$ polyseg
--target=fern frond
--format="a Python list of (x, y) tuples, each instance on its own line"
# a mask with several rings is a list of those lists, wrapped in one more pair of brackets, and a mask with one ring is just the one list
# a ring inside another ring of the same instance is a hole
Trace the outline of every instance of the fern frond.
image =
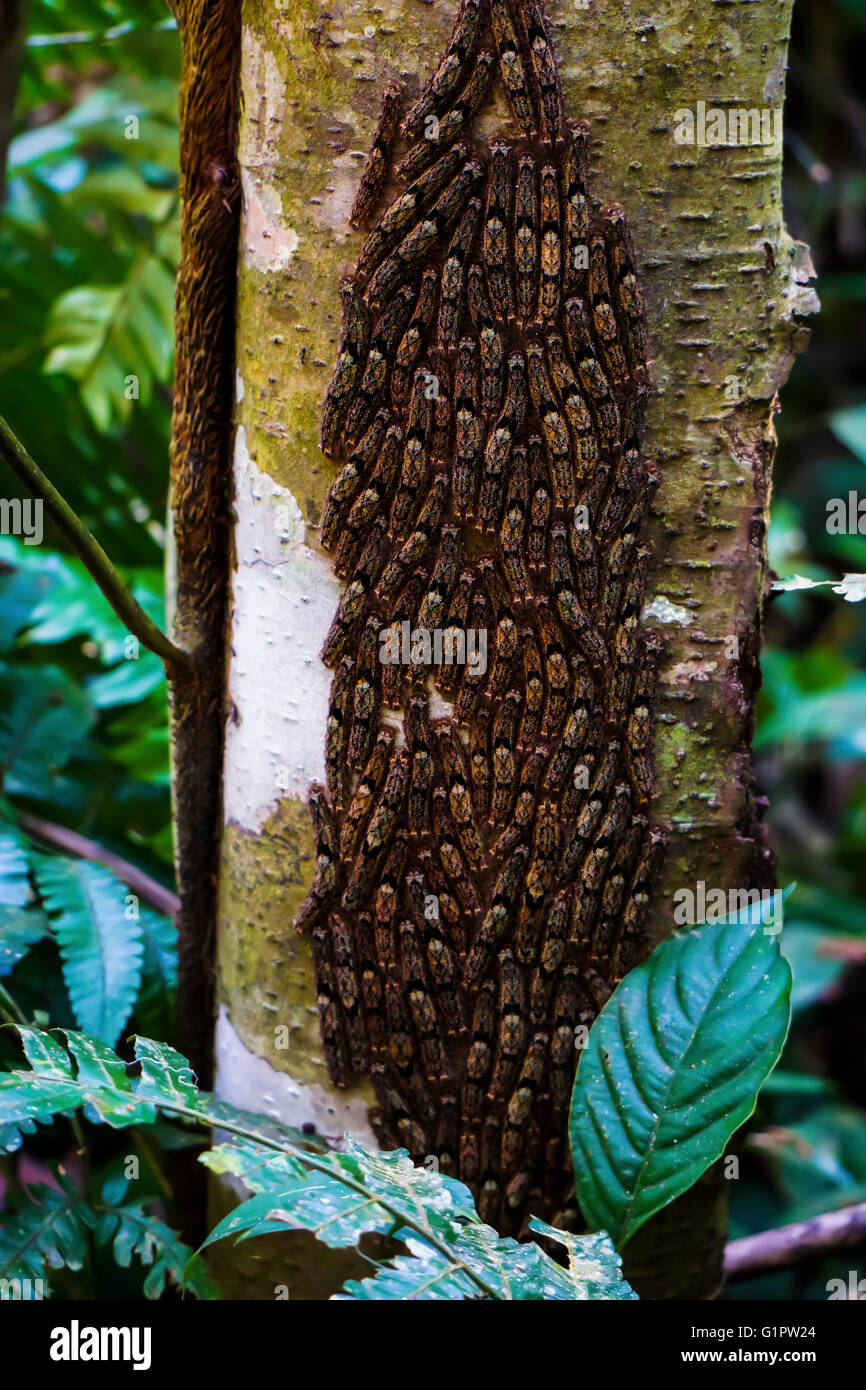
[(0, 1130), (84, 1108), (88, 1116), (117, 1127), (153, 1121), (158, 1113), (229, 1131), (236, 1139), (206, 1152), (202, 1160), (214, 1171), (233, 1174), (256, 1193), (215, 1227), (206, 1244), (228, 1236), (243, 1239), (288, 1227), (308, 1230), (329, 1247), (355, 1246), (365, 1232), (375, 1232), (398, 1239), (408, 1249), (369, 1279), (346, 1285), (345, 1298), (455, 1298), (557, 1300), (635, 1297), (621, 1276), (619, 1259), (606, 1235), (567, 1237), (538, 1222), (536, 1230), (566, 1246), (569, 1263), (564, 1269), (537, 1246), (502, 1238), (479, 1219), (469, 1189), (454, 1179), (414, 1165), (406, 1152), (372, 1153), (346, 1135), (344, 1152), (312, 1151), (309, 1136), (227, 1105), (199, 1091), (185, 1058), (169, 1047), (143, 1038), (135, 1039), (140, 1075), (133, 1079), (123, 1061), (99, 1040), (67, 1032), (68, 1051), (43, 1031), (21, 1028), (20, 1033), (32, 1071), (16, 1071), (0, 1079)]
[(34, 876), (59, 946), (64, 978), (76, 1020), (83, 1030), (110, 1045), (115, 1043), (133, 1007), (141, 983), (144, 948), (141, 920), (126, 918), (123, 906), (129, 890), (105, 867), (86, 861), (36, 855), (32, 859)]

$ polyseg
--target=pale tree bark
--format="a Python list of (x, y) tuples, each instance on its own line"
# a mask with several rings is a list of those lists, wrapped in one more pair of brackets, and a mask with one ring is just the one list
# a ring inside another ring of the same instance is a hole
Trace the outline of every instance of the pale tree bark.
[[(336, 1137), (346, 1128), (369, 1141), (368, 1090), (335, 1092), (329, 1085), (320, 1047), (309, 948), (290, 925), (312, 877), (313, 846), (305, 799), (310, 780), (321, 780), (329, 675), (317, 657), (341, 590), (318, 543), (317, 525), (334, 470), (318, 448), (318, 418), (339, 335), (338, 281), (354, 266), (360, 242), (347, 219), (386, 80), (401, 75), (414, 89), (436, 60), (450, 31), (455, 5), (399, 0), (321, 7), (304, 0), (245, 0), (242, 13), (239, 165), (243, 196), (237, 309), (233, 540), (222, 835), (219, 857), (217, 1083), (223, 1096)], [(679, 0), (622, 5), (621, 0), (551, 0), (547, 7), (562, 68), (566, 111), (593, 124), (596, 197), (623, 202), (631, 222), (650, 327), (653, 391), (645, 453), (658, 461), (662, 481), (655, 505), (656, 566), (648, 617), (665, 635), (656, 743), (659, 822), (672, 827), (665, 869), (653, 903), (653, 938), (673, 930), (672, 893), (699, 881), (726, 888), (765, 885), (773, 874), (755, 803), (749, 752), (758, 669), (775, 396), (805, 335), (799, 318), (813, 309), (808, 255), (785, 235), (780, 202), (781, 145), (708, 148), (676, 143), (676, 112), (697, 107), (781, 108), (791, 1), (696, 7)], [(723, 1185), (712, 1175), (642, 1232), (628, 1261), (639, 1290), (650, 1296), (708, 1297), (719, 1284), (725, 1223)], [(268, 1298), (272, 1284), (288, 1282), (310, 1295), (308, 1246), (297, 1243), (291, 1279), (268, 1261), (236, 1270), (238, 1293)]]

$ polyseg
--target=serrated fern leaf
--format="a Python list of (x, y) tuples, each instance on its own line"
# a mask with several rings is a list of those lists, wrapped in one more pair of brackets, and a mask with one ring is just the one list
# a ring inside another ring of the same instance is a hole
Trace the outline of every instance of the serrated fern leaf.
[(48, 1296), (48, 1270), (64, 1268), (75, 1270), (82, 1268), (86, 1251), (87, 1207), (80, 1195), (74, 1191), (58, 1190), (42, 1184), (27, 1188), (27, 1199), (16, 1198), (11, 1210), (5, 1210), (0, 1228), (0, 1281), (42, 1281), (42, 1292), (36, 1296)]
[(26, 852), (17, 833), (10, 830), (0, 831), (0, 908), (22, 908), (30, 901), (32, 894), (29, 882), (29, 867)]
[(174, 998), (177, 980), (177, 928), (172, 920), (148, 909), (143, 909), (139, 919), (144, 949), (141, 984), (135, 1007), (136, 1022), (145, 1033), (163, 1036), (171, 1032)]
[(31, 1070), (17, 1069), (0, 1075), (0, 1133), (10, 1137), (9, 1148), (15, 1147), (15, 1131), (32, 1132), (33, 1124), (84, 1109), (89, 1118), (118, 1128), (154, 1122), (158, 1112), (208, 1127), (217, 1126), (234, 1132), (275, 1152), (291, 1151), (293, 1144), (309, 1147), (312, 1141), (300, 1131), (276, 1123), (267, 1117), (250, 1115), (199, 1091), (186, 1059), (169, 1046), (142, 1038), (136, 1038), (136, 1054), (139, 1076), (132, 1076), (125, 1062), (100, 1040), (66, 1029), (67, 1050), (49, 1032), (20, 1026), (18, 1030)]
[(125, 917), (124, 905), (129, 890), (106, 868), (90, 862), (57, 857), (33, 856), (34, 876), (59, 947), (64, 977), (77, 1024), (87, 1033), (109, 1044), (115, 1043), (132, 1010), (141, 983), (144, 947), (140, 921)]
[(134, 1257), (148, 1269), (142, 1285), (146, 1299), (158, 1299), (168, 1285), (184, 1288), (199, 1298), (211, 1299), (217, 1296), (217, 1289), (202, 1260), (169, 1226), (147, 1210), (144, 1204), (132, 1201), (121, 1204), (103, 1203), (98, 1205), (93, 1214), (94, 1238), (98, 1245), (111, 1244), (114, 1260), (121, 1268), (130, 1268)]
[[(147, 249), (135, 259), (122, 283), (115, 285), (82, 284), (64, 292), (51, 307), (47, 337), (49, 350), (44, 369), (47, 374), (62, 372), (78, 382), (83, 404), (100, 432), (108, 432), (116, 423), (129, 420), (135, 400), (149, 401), (155, 380), (166, 378), (171, 354), (174, 277), (160, 256)], [(151, 208), (156, 226), (167, 225), (175, 210), (172, 195), (162, 195), (159, 208)], [(135, 363), (135, 376), (129, 376), (129, 363)]]
[(68, 1053), (49, 1035), (25, 1027), (19, 1030), (32, 1071), (15, 1071), (0, 1079), (0, 1126), (23, 1123), (85, 1106), (92, 1117), (116, 1126), (151, 1121), (157, 1112), (232, 1131), (238, 1141), (212, 1150), (203, 1157), (210, 1168), (238, 1176), (257, 1193), (216, 1227), (207, 1243), (230, 1235), (239, 1238), (292, 1227), (312, 1231), (323, 1243), (336, 1247), (354, 1246), (366, 1231), (398, 1238), (411, 1253), (398, 1256), (369, 1280), (347, 1288), (347, 1298), (435, 1298), (443, 1296), (501, 1300), (530, 1299), (633, 1298), (621, 1277), (618, 1258), (606, 1238), (564, 1238), (547, 1228), (537, 1229), (566, 1245), (570, 1263), (566, 1271), (538, 1247), (504, 1239), (481, 1222), (467, 1187), (453, 1179), (414, 1165), (407, 1154), (370, 1152), (346, 1135), (343, 1153), (311, 1151), (309, 1136), (275, 1124), (265, 1116), (251, 1116), (198, 1091), (187, 1061), (173, 1049), (146, 1039), (135, 1040), (140, 1076), (132, 1078), (120, 1058), (100, 1041), (68, 1032)]
[[(219, 1223), (205, 1244), (229, 1236), (242, 1240), (288, 1227), (307, 1230), (324, 1243), (335, 1248), (356, 1246), (365, 1233), (389, 1234), (409, 1248), (409, 1256), (398, 1255), (368, 1279), (347, 1283), (344, 1298), (434, 1300), (444, 1299), (557, 1300), (635, 1297), (621, 1276), (619, 1259), (607, 1237), (570, 1237), (568, 1270), (561, 1267), (536, 1245), (502, 1237), (480, 1221), (469, 1189), (456, 1180), (416, 1166), (405, 1152), (385, 1153), (369, 1151), (346, 1135), (346, 1152), (312, 1156), (296, 1155), (294, 1171), (282, 1170), (283, 1185), (276, 1190), (272, 1173), (265, 1178), (264, 1188)], [(247, 1182), (261, 1182), (261, 1156), (248, 1149), (233, 1170)], [(205, 1156), (204, 1161), (223, 1172), (230, 1166), (231, 1146)], [(560, 1235), (540, 1222), (537, 1229), (557, 1239)]]

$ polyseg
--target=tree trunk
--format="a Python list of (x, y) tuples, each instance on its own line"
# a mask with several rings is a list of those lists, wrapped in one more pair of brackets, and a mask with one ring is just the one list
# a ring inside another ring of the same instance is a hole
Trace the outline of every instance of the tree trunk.
[[(370, 1086), (336, 1090), (328, 1079), (319, 1031), (310, 944), (291, 927), (311, 881), (316, 853), (305, 802), (311, 781), (325, 781), (323, 753), (331, 676), (318, 657), (342, 589), (318, 542), (318, 524), (335, 470), (318, 449), (321, 405), (340, 341), (340, 278), (353, 270), (362, 240), (347, 221), (387, 80), (402, 76), (413, 93), (436, 64), (450, 33), (455, 6), (390, 0), (367, 12), (346, 6), (326, 11), (304, 0), (246, 0), (242, 14), (238, 156), (243, 202), (238, 269), (233, 533), (222, 830), (219, 856), (216, 1056), (218, 1089), (227, 1098), (338, 1137), (345, 1128), (370, 1143)], [(682, 109), (781, 107), (791, 4), (695, 8), (672, 0), (659, 5), (549, 0), (547, 11), (561, 67), (566, 113), (592, 123), (594, 198), (621, 202), (629, 214), (649, 327), (652, 388), (643, 454), (657, 463), (662, 482), (654, 503), (655, 564), (646, 619), (664, 635), (655, 737), (657, 823), (671, 827), (664, 870), (652, 900), (651, 940), (673, 930), (673, 892), (703, 882), (727, 889), (766, 885), (773, 873), (752, 786), (750, 750), (766, 572), (766, 537), (775, 395), (806, 335), (797, 320), (814, 308), (807, 252), (786, 237), (780, 208), (781, 143), (709, 147), (677, 142)], [(722, 1183), (712, 1174), (637, 1236), (627, 1264), (645, 1296), (706, 1297), (719, 1286), (725, 1223)], [(240, 1270), (237, 1292), (266, 1297), (281, 1278), (265, 1264), (259, 1275)], [(197, 613), (198, 589), (177, 594), (180, 626)], [(500, 97), (483, 115), (484, 131), (500, 129), (508, 113)], [(306, 1245), (298, 1244), (296, 1292), (303, 1296)], [(319, 1248), (318, 1275), (330, 1256)]]
[(21, 64), (26, 36), (27, 16), (27, 0), (4, 0), (0, 12), (0, 210), (5, 202), (7, 157), (14, 130), (14, 119)]

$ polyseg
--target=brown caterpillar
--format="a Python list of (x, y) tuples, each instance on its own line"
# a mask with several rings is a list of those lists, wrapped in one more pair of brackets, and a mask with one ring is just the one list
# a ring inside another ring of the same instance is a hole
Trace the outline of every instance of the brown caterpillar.
[[(324, 509), (320, 536), (346, 586), (322, 654), (334, 673), (325, 750), (327, 790), (311, 789), (318, 870), (297, 924), (312, 933), (324, 1056), (334, 1085), (368, 1070), (378, 1093), (373, 1119), (383, 1144), (402, 1144), (473, 1186), (483, 1219), (519, 1233), (529, 1206), (549, 1216), (572, 1208), (564, 1125), (576, 1063), (574, 1028), (591, 1017), (642, 949), (645, 915), (665, 836), (652, 822), (654, 693), (658, 643), (639, 627), (652, 557), (643, 532), (657, 476), (640, 455), (648, 385), (644, 312), (625, 215), (616, 203), (599, 209), (590, 189), (590, 126), (566, 123), (550, 33), (540, 0), (463, 0), (441, 62), (402, 120), (395, 176), (410, 183), (371, 227), (341, 291), (343, 322), (337, 362), (322, 410), (322, 448), (341, 462)], [(352, 216), (367, 219), (389, 174), (400, 91), (389, 86)], [(502, 81), (513, 115), (512, 127), (485, 145), (475, 127), (494, 80)]]

